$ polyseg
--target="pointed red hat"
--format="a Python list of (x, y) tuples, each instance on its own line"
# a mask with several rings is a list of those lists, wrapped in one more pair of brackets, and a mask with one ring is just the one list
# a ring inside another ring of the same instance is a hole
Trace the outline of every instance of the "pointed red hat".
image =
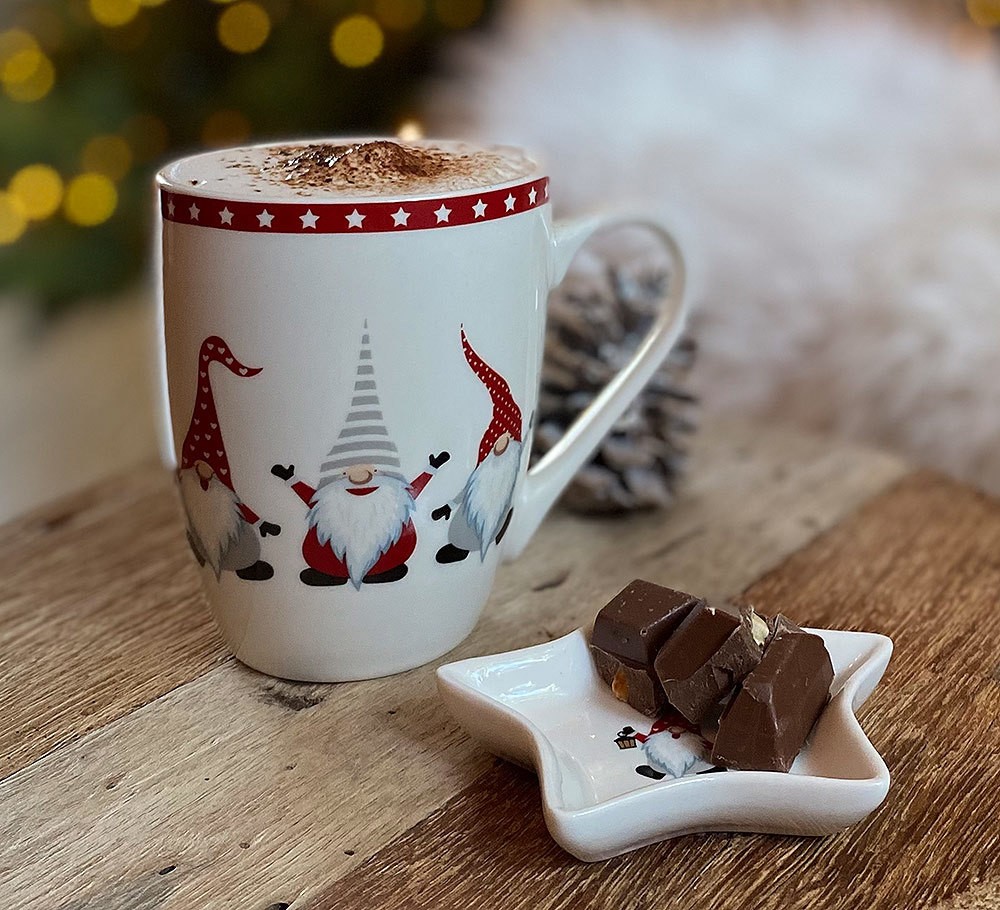
[(478, 453), (477, 466), (484, 460), (500, 435), (506, 432), (517, 442), (521, 442), (522, 418), (521, 410), (514, 400), (507, 382), (502, 376), (482, 360), (470, 344), (463, 327), (460, 331), (464, 355), (470, 366), (489, 391), (493, 405), (493, 415), (492, 420), (482, 438)]
[(218, 336), (210, 336), (204, 340), (201, 346), (198, 363), (198, 383), (192, 419), (183, 443), (181, 453), (181, 469), (192, 468), (197, 461), (204, 461), (211, 466), (220, 480), (232, 490), (233, 485), (213, 395), (209, 372), (210, 363), (221, 363), (234, 374), (240, 376), (252, 376), (261, 372), (261, 368), (249, 368), (235, 358), (226, 342)]

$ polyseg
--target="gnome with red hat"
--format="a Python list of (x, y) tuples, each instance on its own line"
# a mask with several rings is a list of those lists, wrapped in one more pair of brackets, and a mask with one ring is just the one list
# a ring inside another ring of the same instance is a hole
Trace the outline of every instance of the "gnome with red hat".
[(244, 580), (267, 580), (274, 575), (272, 566), (261, 559), (260, 537), (280, 534), (280, 526), (262, 520), (236, 493), (216, 410), (209, 373), (211, 363), (220, 363), (236, 376), (255, 376), (262, 369), (246, 367), (235, 358), (226, 342), (218, 336), (210, 336), (202, 343), (199, 356), (199, 380), (191, 423), (183, 442), (177, 476), (188, 525), (187, 531), (188, 541), (200, 565), (209, 565), (218, 579), (223, 571), (231, 571)]
[(410, 481), (400, 472), (399, 452), (386, 427), (376, 383), (367, 321), (363, 332), (353, 394), (342, 430), (320, 467), (320, 479), (315, 486), (296, 477), (294, 465), (273, 465), (271, 473), (287, 482), (308, 508), (308, 529), (301, 550), (308, 567), (299, 574), (302, 583), (322, 588), (350, 583), (359, 591), (361, 586), (399, 581), (408, 573), (407, 562), (416, 548), (417, 537), (412, 517), (416, 507), (415, 501), (436, 470), (451, 458), (447, 452), (429, 456), (428, 469)]
[(675, 711), (669, 711), (653, 723), (647, 735), (637, 732), (629, 725), (620, 731), (616, 740), (620, 748), (634, 747), (636, 742), (640, 744), (648, 763), (634, 768), (638, 774), (658, 781), (666, 777), (678, 778), (684, 776), (697, 764), (706, 762), (711, 747), (698, 728)]
[(477, 464), (459, 495), (449, 503), (431, 512), (433, 519), (450, 518), (448, 541), (436, 554), (438, 563), (450, 563), (464, 560), (471, 551), (478, 551), (483, 561), (491, 544), (500, 544), (512, 517), (512, 500), (521, 460), (522, 448), (522, 416), (506, 380), (476, 353), (462, 327), (461, 336), (463, 352), (470, 367), (489, 392), (492, 402), (492, 419), (483, 436), (477, 454)]

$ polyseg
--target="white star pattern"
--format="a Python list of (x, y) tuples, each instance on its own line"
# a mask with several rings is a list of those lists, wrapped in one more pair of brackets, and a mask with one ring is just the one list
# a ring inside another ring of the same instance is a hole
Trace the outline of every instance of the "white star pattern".
[[(174, 196), (162, 193), (163, 216), (172, 220), (186, 211), (189, 223), (200, 224), (202, 213), (206, 214), (206, 225), (212, 224), (215, 213), (220, 217), (218, 225), (237, 231), (263, 230), (278, 233), (291, 231), (296, 217), (301, 221), (301, 231), (311, 229), (317, 233), (320, 217), (325, 218), (323, 232), (349, 233), (354, 230), (367, 233), (409, 228), (410, 217), (416, 214), (420, 228), (431, 226), (427, 221), (432, 210), (436, 219), (436, 226), (452, 226), (452, 216), (458, 211), (454, 224), (467, 224), (471, 221), (494, 219), (519, 212), (548, 202), (548, 181), (540, 180), (536, 183), (526, 183), (482, 197), (469, 196), (421, 201), (410, 200), (393, 202), (397, 207), (394, 212), (380, 205), (374, 213), (375, 221), (366, 224), (366, 218), (373, 213), (367, 205), (364, 213), (358, 205), (349, 213), (341, 206), (318, 206), (315, 213), (311, 207), (301, 214), (302, 209), (295, 205), (279, 205), (274, 212), (265, 207), (256, 212), (231, 209), (226, 201), (184, 195)], [(207, 210), (199, 206), (199, 201), (210, 203)], [(501, 197), (500, 192), (506, 192), (506, 198)], [(257, 223), (252, 227), (254, 217)]]

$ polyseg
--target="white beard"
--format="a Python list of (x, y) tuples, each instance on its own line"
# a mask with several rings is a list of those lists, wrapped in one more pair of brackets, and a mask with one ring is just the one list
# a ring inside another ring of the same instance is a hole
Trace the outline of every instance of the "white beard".
[(392, 476), (380, 476), (371, 484), (378, 488), (365, 496), (357, 496), (348, 492), (346, 478), (336, 480), (321, 487), (315, 495), (308, 517), (309, 525), (316, 528), (319, 542), (332, 548), (336, 556), (345, 562), (351, 582), (359, 589), (363, 579), (384, 554), (396, 543), (416, 507), (406, 481)]
[(698, 762), (704, 759), (704, 747), (700, 738), (690, 733), (684, 733), (676, 740), (668, 730), (648, 737), (643, 746), (648, 763), (656, 770), (675, 778), (681, 777)]
[(221, 574), (221, 562), (229, 548), (239, 537), (244, 521), (238, 508), (239, 500), (236, 494), (214, 476), (209, 480), (208, 489), (203, 491), (196, 469), (191, 468), (180, 471), (179, 481), (181, 497), (191, 530), (202, 550), (202, 554), (217, 576)]
[(475, 531), (480, 542), (481, 559), (485, 559), (489, 546), (499, 532), (510, 506), (520, 464), (522, 444), (511, 440), (506, 450), (500, 455), (496, 455), (492, 450), (470, 475), (462, 495), (462, 511), (470, 527)]

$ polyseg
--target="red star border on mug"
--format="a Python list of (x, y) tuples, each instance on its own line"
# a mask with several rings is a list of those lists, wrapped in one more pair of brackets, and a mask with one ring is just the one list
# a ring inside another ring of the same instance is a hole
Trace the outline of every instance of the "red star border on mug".
[(391, 201), (379, 199), (346, 203), (315, 201), (289, 203), (237, 201), (185, 194), (161, 188), (161, 210), (164, 220), (227, 231), (269, 233), (375, 233), (453, 227), (513, 216), (548, 203), (548, 178), (539, 178), (522, 184), (490, 191), (452, 197), (416, 198)]

